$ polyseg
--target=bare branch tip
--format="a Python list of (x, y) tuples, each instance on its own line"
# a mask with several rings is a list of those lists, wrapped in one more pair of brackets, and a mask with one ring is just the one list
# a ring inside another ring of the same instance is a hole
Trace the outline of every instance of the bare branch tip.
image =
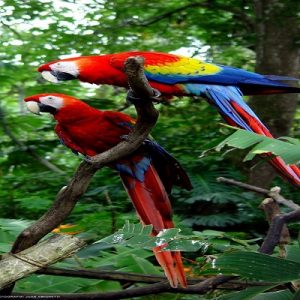
[(277, 193), (278, 195), (281, 191), (281, 188), (278, 186), (274, 186), (276, 187), (272, 187), (270, 190), (270, 192)]

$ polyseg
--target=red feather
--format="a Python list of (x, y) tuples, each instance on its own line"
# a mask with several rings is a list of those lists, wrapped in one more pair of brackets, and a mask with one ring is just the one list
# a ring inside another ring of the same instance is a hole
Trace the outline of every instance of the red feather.
[[(173, 228), (174, 224), (172, 220), (172, 210), (170, 200), (160, 179), (152, 164), (145, 173), (145, 178), (143, 182), (138, 181), (127, 175), (121, 174), (120, 175), (124, 184), (124, 186), (128, 193), (142, 222), (146, 225), (151, 224), (153, 225), (153, 234), (157, 235), (161, 230), (166, 229)], [(173, 287), (177, 287), (177, 282), (179, 279), (180, 284), (185, 287), (187, 285), (184, 273), (182, 260), (179, 252), (160, 251), (166, 246), (165, 242), (163, 245), (159, 245), (153, 249), (157, 260), (163, 268), (170, 283)]]

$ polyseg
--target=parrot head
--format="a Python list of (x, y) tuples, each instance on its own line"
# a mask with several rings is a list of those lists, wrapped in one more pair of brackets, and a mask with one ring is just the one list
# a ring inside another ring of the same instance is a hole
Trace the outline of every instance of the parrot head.
[(46, 93), (44, 94), (39, 94), (30, 96), (24, 99), (25, 102), (29, 111), (35, 114), (39, 114), (42, 112), (49, 113), (55, 115), (60, 111), (76, 107), (76, 111), (82, 106), (86, 106), (88, 105), (79, 100), (70, 96), (62, 94), (54, 93)]
[(95, 67), (101, 65), (100, 70), (104, 67), (105, 61), (105, 56), (82, 56), (78, 57), (70, 58), (59, 60), (57, 60), (41, 65), (38, 69), (44, 79), (51, 82), (56, 83), (69, 80), (78, 79), (84, 82), (91, 82), (97, 81), (98, 75), (99, 77), (99, 72), (95, 72)]

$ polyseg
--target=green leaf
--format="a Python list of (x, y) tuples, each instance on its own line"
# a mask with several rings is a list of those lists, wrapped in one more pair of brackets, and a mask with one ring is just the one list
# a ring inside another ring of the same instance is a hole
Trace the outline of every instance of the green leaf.
[(294, 300), (299, 300), (300, 298), (300, 290), (298, 289), (299, 290), (295, 293), (293, 298), (291, 299)]
[(220, 256), (216, 261), (214, 265), (213, 270), (224, 274), (228, 274), (241, 276), (243, 278), (251, 280), (279, 283), (290, 282), (288, 281), (296, 280), (300, 278), (300, 263), (295, 262), (270, 256), (263, 254), (253, 252), (237, 251)]
[(201, 250), (202, 253), (206, 252), (208, 245), (208, 244), (202, 241), (197, 240), (193, 240), (177, 239), (179, 240), (174, 240), (168, 243), (168, 246), (163, 249), (166, 250), (172, 250), (190, 252), (195, 252)]
[(180, 229), (176, 228), (164, 229), (156, 236), (151, 235), (152, 230), (152, 226), (143, 226), (140, 224), (131, 224), (127, 221), (123, 228), (112, 235), (108, 236), (94, 244), (95, 245), (100, 244), (100, 248), (108, 244), (112, 245), (115, 244), (119, 244), (132, 247), (142, 247), (147, 249), (151, 249), (157, 246), (166, 244), (167, 246), (162, 249), (162, 251), (167, 250), (185, 251), (194, 252), (201, 249), (204, 253), (209, 245), (205, 242), (199, 240), (199, 237), (195, 236), (179, 236)]
[(82, 287), (87, 286), (90, 284), (95, 284), (95, 281), (91, 281), (90, 279), (78, 278), (72, 278), (60, 276), (33, 275), (29, 277), (21, 280), (17, 282), (16, 290), (19, 292), (22, 291), (29, 291), (37, 293), (45, 293), (49, 292), (56, 293), (61, 293), (66, 292), (73, 293), (79, 291)]
[(215, 300), (244, 300), (253, 299), (253, 297), (273, 287), (274, 286), (259, 286), (255, 287), (250, 287), (245, 289), (241, 291), (230, 293), (219, 297)]
[(228, 137), (216, 147), (216, 151), (220, 151), (224, 146), (228, 145), (228, 146), (240, 149), (245, 149), (253, 146), (253, 147), (244, 159), (245, 161), (253, 159), (255, 155), (260, 154), (267, 153), (271, 153), (277, 156), (281, 156), (284, 161), (289, 164), (294, 163), (298, 163), (300, 160), (300, 142), (296, 140), (287, 137), (281, 139), (285, 139), (285, 141), (260, 135), (253, 132), (250, 132), (245, 130), (231, 127), (236, 130), (233, 134)]
[(293, 298), (293, 295), (290, 290), (284, 290), (280, 291), (264, 293), (253, 298), (253, 300), (290, 300), (294, 299), (297, 300), (297, 298)]
[(286, 248), (287, 253), (286, 258), (286, 259), (296, 262), (300, 263), (300, 249), (299, 245), (287, 245)]

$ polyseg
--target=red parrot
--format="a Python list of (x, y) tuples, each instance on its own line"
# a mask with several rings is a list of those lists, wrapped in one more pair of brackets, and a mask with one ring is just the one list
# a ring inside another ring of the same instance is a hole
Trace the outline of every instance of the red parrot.
[[(168, 194), (174, 184), (188, 190), (192, 188), (189, 178), (177, 160), (153, 140), (147, 139), (141, 147), (131, 155), (112, 164), (110, 166), (119, 172), (123, 184), (134, 205), (141, 222), (146, 225), (153, 224), (153, 234), (157, 235), (163, 229), (173, 228), (171, 205)], [(28, 97), (24, 99), (29, 110), (34, 113), (47, 112), (52, 114), (57, 123), (54, 130), (63, 143), (75, 153), (80, 153), (86, 156), (93, 156), (111, 148), (120, 142), (131, 130), (135, 121), (128, 115), (118, 112), (98, 110), (75, 98), (61, 94), (41, 94)], [(162, 243), (153, 249), (158, 262), (162, 267), (172, 287), (177, 287), (178, 282), (186, 288), (186, 281), (180, 252), (159, 251), (167, 245)]]
[[(290, 80), (294, 78), (271, 75), (262, 75), (231, 67), (204, 62), (200, 60), (166, 53), (133, 51), (129, 52), (95, 56), (86, 56), (57, 60), (40, 66), (38, 70), (45, 79), (54, 82), (77, 79), (83, 82), (98, 84), (106, 84), (124, 87), (128, 87), (126, 75), (124, 71), (124, 63), (129, 56), (141, 56), (145, 59), (144, 72), (151, 86), (159, 91), (167, 98), (174, 96), (200, 96), (206, 99), (210, 105), (215, 106), (226, 122), (231, 125), (269, 137), (273, 137), (269, 131), (243, 99), (242, 95), (289, 93), (300, 93), (300, 88), (288, 86), (280, 81), (285, 80)], [(296, 186), (300, 186), (300, 169), (294, 165), (286, 165), (280, 157), (275, 157), (268, 160), (282, 176)]]

